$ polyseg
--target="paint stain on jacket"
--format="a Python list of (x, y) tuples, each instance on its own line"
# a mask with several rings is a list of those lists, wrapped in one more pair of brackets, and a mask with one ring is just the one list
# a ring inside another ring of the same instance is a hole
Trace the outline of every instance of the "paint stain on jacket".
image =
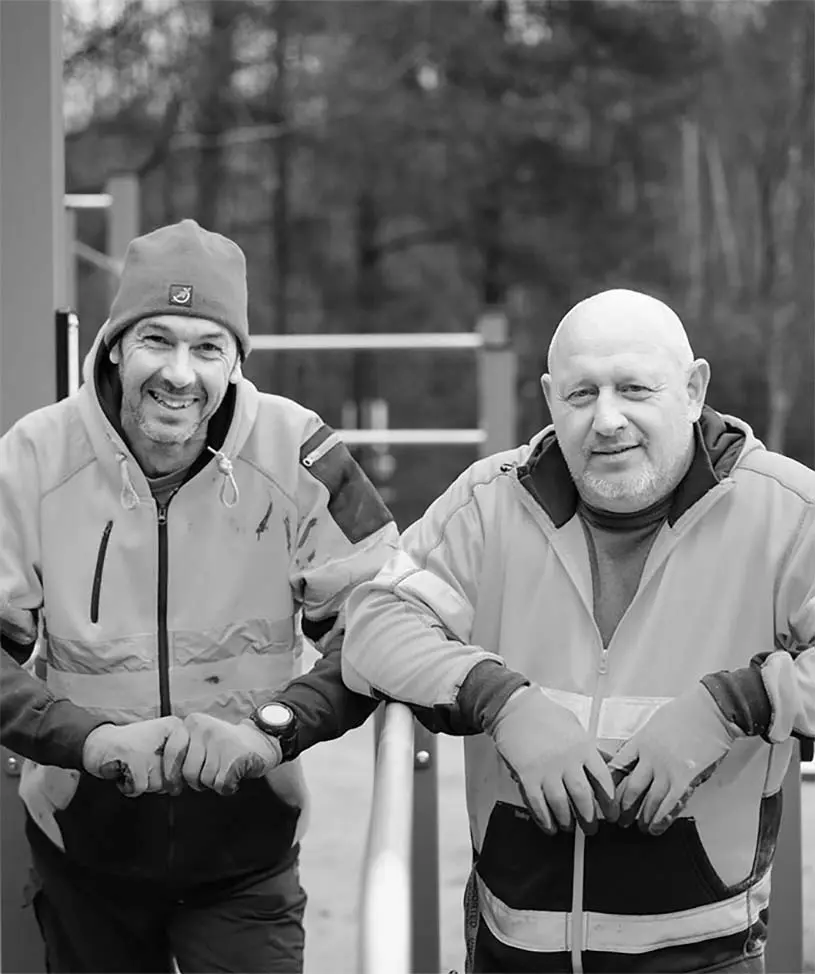
[(261, 536), (268, 528), (269, 519), (273, 509), (273, 502), (270, 500), (268, 507), (264, 515), (258, 524), (255, 532), (258, 542)]

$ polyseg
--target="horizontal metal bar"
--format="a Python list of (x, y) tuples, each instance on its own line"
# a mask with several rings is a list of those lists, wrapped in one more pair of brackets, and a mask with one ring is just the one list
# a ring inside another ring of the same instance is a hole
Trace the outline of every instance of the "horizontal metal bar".
[(412, 713), (403, 703), (386, 704), (376, 759), (373, 796), (365, 859), (363, 863), (359, 953), (361, 974), (408, 974), (410, 969), (411, 939), (411, 854), (414, 774), (414, 725)]
[(376, 445), (380, 444), (399, 445), (476, 445), (486, 442), (486, 432), (481, 429), (385, 429), (340, 429), (335, 432), (349, 445)]
[(79, 240), (73, 240), (73, 251), (76, 256), (97, 267), (115, 276), (120, 277), (123, 270), (123, 261), (111, 257), (101, 252)]
[(264, 351), (370, 350), (412, 350), (433, 349), (438, 350), (479, 349), (485, 344), (480, 332), (418, 332), (414, 333), (398, 333), (316, 334), (252, 335), (252, 349)]
[(813, 761), (801, 762), (800, 766), (801, 774), (803, 780), (815, 780), (815, 760)]
[(76, 194), (66, 193), (64, 196), (64, 207), (72, 209), (108, 209), (112, 204), (112, 195), (107, 193), (91, 194)]

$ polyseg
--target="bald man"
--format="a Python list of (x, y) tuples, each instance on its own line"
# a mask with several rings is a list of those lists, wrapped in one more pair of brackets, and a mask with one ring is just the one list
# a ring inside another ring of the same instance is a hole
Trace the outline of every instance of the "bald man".
[(693, 354), (681, 321), (667, 305), (645, 294), (615, 289), (592, 296), (571, 310), (556, 329), (542, 386), (554, 422), (525, 446), (481, 460), (469, 467), (403, 536), (399, 554), (351, 597), (342, 675), (351, 689), (427, 708), (439, 730), (466, 736), (466, 792), (475, 863), (464, 895), (468, 972), (763, 972), (772, 862), (781, 814), (780, 788), (796, 736), (811, 739), (815, 728), (815, 473), (764, 448), (746, 424), (704, 405), (711, 369)]

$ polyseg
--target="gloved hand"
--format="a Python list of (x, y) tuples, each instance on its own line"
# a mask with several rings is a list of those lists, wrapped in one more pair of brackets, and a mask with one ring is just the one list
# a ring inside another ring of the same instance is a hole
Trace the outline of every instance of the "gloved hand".
[(573, 712), (551, 700), (538, 686), (531, 685), (513, 693), (487, 730), (518, 785), (527, 808), (545, 833), (554, 834), (559, 829), (570, 830), (576, 821), (587, 835), (597, 832), (598, 805), (608, 820), (616, 821), (613, 783), (606, 762), (595, 744)]
[[(183, 752), (182, 778), (195, 790), (211, 789), (222, 795), (234, 794), (242, 778), (259, 778), (278, 766), (282, 759), (281, 747), (275, 739), (263, 733), (249, 719), (234, 724), (206, 714), (192, 713), (185, 718), (183, 728), (172, 735), (164, 749), (164, 765), (169, 771), (180, 759)], [(189, 739), (188, 747), (183, 737), (186, 733)]]
[(734, 740), (744, 734), (736, 725), (727, 720), (711, 694), (701, 682), (692, 688), (659, 708), (641, 729), (626, 742), (609, 762), (609, 768), (617, 781), (619, 773), (625, 775), (618, 785), (616, 795), (620, 811), (619, 824), (625, 828), (638, 818), (641, 830), (657, 835), (665, 831), (679, 815), (698, 786), (710, 777), (729, 751)]
[(136, 797), (146, 792), (165, 792), (178, 793), (181, 786), (181, 762), (168, 762), (165, 767), (162, 761), (162, 753), (168, 739), (173, 735), (180, 748), (188, 738), (183, 723), (178, 717), (168, 716), (123, 725), (103, 724), (91, 731), (83, 745), (83, 767), (89, 773), (101, 779), (115, 780), (120, 791), (128, 797)]

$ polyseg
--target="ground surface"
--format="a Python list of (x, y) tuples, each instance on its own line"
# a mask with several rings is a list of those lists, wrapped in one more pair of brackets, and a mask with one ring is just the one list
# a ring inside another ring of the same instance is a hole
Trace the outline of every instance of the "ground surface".
[[(356, 974), (356, 946), (360, 864), (362, 860), (370, 804), (373, 763), (373, 734), (371, 722), (341, 740), (320, 746), (305, 756), (306, 768), (314, 800), (309, 830), (303, 844), (302, 881), (310, 896), (306, 919), (307, 938), (306, 974)], [(469, 866), (469, 847), (463, 791), (463, 771), (460, 740), (439, 737), (439, 809), (441, 900), (441, 971), (463, 970), (463, 941), (461, 933), (461, 897)], [(802, 811), (804, 841), (804, 914), (809, 920), (805, 938), (805, 972), (815, 972), (815, 781), (804, 785)]]

